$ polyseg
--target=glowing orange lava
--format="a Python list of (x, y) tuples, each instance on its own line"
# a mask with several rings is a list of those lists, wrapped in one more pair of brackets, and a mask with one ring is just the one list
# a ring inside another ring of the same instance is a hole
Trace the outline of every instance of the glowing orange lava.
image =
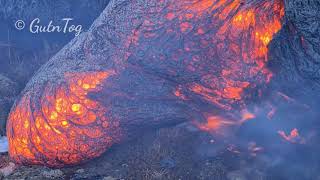
[[(249, 92), (262, 88), (271, 80), (272, 74), (266, 66), (268, 59), (268, 46), (277, 32), (281, 29), (284, 12), (284, 4), (282, 0), (249, 1), (233, 0), (194, 0), (188, 1), (179, 0), (175, 1), (167, 1), (166, 8), (159, 10), (160, 15), (146, 8), (143, 22), (137, 31), (132, 48), (132, 55), (141, 53), (141, 57), (135, 56), (132, 60), (143, 68), (148, 68), (172, 78), (177, 83), (176, 90), (172, 94), (182, 100), (191, 100), (196, 99), (209, 104), (224, 111), (238, 113), (243, 109), (247, 109), (245, 99), (250, 96)], [(253, 114), (243, 114), (239, 113), (236, 125), (254, 118)], [(151, 31), (155, 36), (149, 36)]]
[(209, 116), (206, 123), (196, 123), (197, 127), (202, 130), (204, 131), (213, 132), (219, 132), (223, 128), (227, 126), (237, 125), (236, 124), (236, 123), (232, 121), (222, 117), (218, 116)]
[(247, 121), (255, 118), (256, 116), (252, 113), (247, 110), (243, 110), (241, 114), (242, 114), (242, 119), (241, 117), (240, 123), (243, 123)]
[(111, 133), (117, 133), (119, 122), (107, 118), (108, 109), (104, 107), (97, 102), (88, 98), (88, 93), (93, 92), (97, 92), (101, 89), (100, 85), (103, 81), (115, 73), (111, 71), (106, 72), (69, 73), (65, 74), (66, 83), (52, 89), (49, 84), (45, 88), (43, 93), (40, 97), (38, 102), (29, 93), (23, 96), (10, 115), (8, 123), (9, 152), (11, 157), (18, 163), (31, 162), (34, 164), (43, 164), (51, 166), (57, 166), (71, 164), (76, 164), (84, 160), (99, 156), (102, 152), (103, 153), (115, 140)]
[[(178, 14), (170, 13), (171, 17), (175, 16), (184, 17), (180, 19), (181, 32), (184, 33), (194, 29), (195, 33), (195, 37), (199, 36), (199, 44), (205, 47), (213, 47), (206, 50), (211, 51), (217, 51), (217, 55), (212, 56), (212, 64), (220, 64), (221, 67), (217, 68), (217, 71), (213, 70), (208, 74), (204, 75), (201, 83), (190, 83), (187, 87), (191, 90), (217, 106), (228, 110), (232, 110), (232, 104), (241, 103), (246, 89), (250, 87), (254, 87), (258, 84), (265, 84), (269, 82), (272, 74), (266, 67), (267, 60), (268, 46), (274, 36), (281, 28), (281, 21), (284, 14), (283, 2), (279, 0), (273, 1), (263, 1), (242, 6), (240, 0), (232, 1), (224, 0), (222, 1), (208, 0), (195, 1), (192, 5), (184, 5), (185, 13)], [(211, 29), (206, 30), (206, 26), (192, 22), (202, 21), (203, 16), (211, 16), (212, 28), (218, 29), (214, 34), (210, 34)], [(192, 65), (202, 61), (201, 57), (196, 59), (192, 59), (188, 69), (193, 72), (202, 71)], [(201, 37), (211, 38), (212, 40), (205, 40)], [(187, 51), (193, 51), (191, 46)], [(211, 57), (208, 54), (205, 58)]]

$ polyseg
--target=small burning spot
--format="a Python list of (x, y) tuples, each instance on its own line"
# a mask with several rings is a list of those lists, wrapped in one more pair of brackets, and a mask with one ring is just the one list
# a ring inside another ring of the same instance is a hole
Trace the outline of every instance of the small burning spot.
[(189, 10), (193, 12), (198, 16), (200, 16), (205, 12), (209, 12), (212, 7), (214, 3), (214, 1), (210, 0), (202, 0), (195, 3), (191, 3), (193, 4), (184, 8), (187, 10)]
[(192, 24), (191, 24), (187, 22), (184, 22), (180, 24), (181, 33), (182, 31), (183, 33), (191, 29), (192, 28)]
[(185, 14), (186, 19), (190, 20), (191, 19), (195, 16), (194, 15), (190, 13), (186, 13), (188, 14)]
[(295, 129), (291, 130), (290, 134), (287, 135), (283, 130), (279, 130), (278, 133), (283, 139), (289, 142), (297, 144), (305, 144), (305, 139), (301, 137), (297, 128), (293, 128)]
[(248, 10), (240, 12), (233, 18), (232, 23), (235, 26), (242, 29), (246, 29), (250, 27), (250, 25), (254, 25), (255, 23), (255, 15), (253, 10), (251, 9)]
[(252, 113), (247, 110), (243, 110), (241, 114), (242, 114), (242, 118), (240, 122), (241, 123), (243, 123), (247, 121), (255, 118), (256, 116)]
[(173, 13), (169, 13), (166, 15), (166, 19), (171, 20), (173, 20), (175, 18), (175, 14)]
[(232, 121), (219, 116), (211, 116), (207, 118), (207, 122), (203, 124), (197, 124), (198, 128), (204, 131), (211, 132), (217, 132), (221, 131), (223, 127), (229, 126), (236, 125), (236, 123)]
[(235, 99), (239, 100), (241, 99), (241, 95), (243, 91), (243, 89), (242, 88), (234, 87), (228, 87), (224, 89), (224, 94), (225, 92), (224, 96), (227, 98), (231, 99)]
[(187, 97), (183, 94), (182, 89), (182, 87), (180, 86), (178, 87), (177, 87), (174, 93), (175, 96), (182, 99), (183, 100), (187, 100)]
[(201, 35), (205, 34), (204, 30), (202, 28), (198, 28), (197, 30), (197, 34), (200, 35)]

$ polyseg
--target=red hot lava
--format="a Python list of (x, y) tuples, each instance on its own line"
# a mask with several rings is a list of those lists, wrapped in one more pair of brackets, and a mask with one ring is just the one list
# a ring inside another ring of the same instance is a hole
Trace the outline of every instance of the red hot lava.
[[(125, 41), (124, 47), (128, 62), (111, 62), (116, 66), (122, 66), (117, 69), (125, 69), (133, 64), (144, 70), (160, 77), (166, 77), (177, 84), (171, 95), (182, 103), (191, 104), (200, 101), (204, 102), (213, 107), (229, 113), (240, 112), (238, 122), (221, 117), (212, 112), (206, 112), (207, 122), (198, 124), (202, 130), (216, 130), (225, 126), (240, 124), (256, 116), (247, 110), (244, 100), (247, 95), (245, 91), (250, 88), (255, 88), (267, 84), (272, 76), (271, 72), (266, 68), (268, 46), (274, 35), (281, 29), (281, 20), (284, 14), (283, 2), (279, 0), (251, 1), (244, 3), (240, 0), (174, 0), (154, 2), (157, 6), (147, 7), (140, 12), (132, 12), (132, 17), (142, 12), (141, 19), (142, 23), (138, 28), (134, 28)], [(41, 92), (39, 100), (34, 102), (33, 94), (27, 91), (11, 112), (8, 123), (8, 136), (10, 143), (10, 155), (17, 163), (40, 164), (56, 166), (75, 164), (98, 156), (102, 153), (121, 137), (119, 120), (110, 118), (108, 114), (112, 109), (112, 104), (108, 108), (89, 97), (87, 93), (94, 93), (107, 87), (102, 82), (114, 75), (114, 71), (71, 73), (66, 73), (64, 77), (65, 83), (48, 82), (47, 87)], [(128, 3), (137, 3), (137, 7), (142, 5), (136, 1)], [(121, 76), (123, 72), (119, 72), (118, 76)], [(153, 3), (141, 3), (150, 5)]]
[(98, 156), (106, 150), (115, 140), (111, 134), (117, 135), (119, 128), (119, 122), (110, 120), (107, 115), (108, 109), (100, 105), (99, 103), (88, 98), (88, 93), (99, 91), (101, 82), (115, 73), (110, 71), (108, 72), (70, 73), (65, 75), (67, 82), (56, 89), (46, 88), (42, 95), (38, 107), (36, 102), (32, 102), (29, 95), (25, 95), (20, 101), (10, 115), (8, 125), (7, 124), (10, 149), (10, 156), (18, 163), (22, 163), (26, 162), (36, 164), (44, 162), (51, 166), (56, 166), (74, 164), (80, 161), (93, 158)]

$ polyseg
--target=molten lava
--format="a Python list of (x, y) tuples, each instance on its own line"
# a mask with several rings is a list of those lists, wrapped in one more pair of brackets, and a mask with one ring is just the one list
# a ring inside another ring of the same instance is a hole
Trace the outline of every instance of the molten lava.
[[(206, 43), (214, 44), (218, 56), (215, 61), (219, 60), (221, 64), (220, 74), (202, 76), (204, 81), (209, 83), (197, 84), (191, 84), (190, 90), (202, 96), (209, 101), (219, 106), (230, 110), (230, 104), (241, 102), (244, 95), (245, 88), (254, 87), (260, 83), (263, 84), (268, 83), (272, 75), (269, 70), (265, 67), (267, 60), (268, 45), (274, 36), (281, 28), (281, 20), (284, 14), (283, 4), (279, 1), (262, 1), (258, 3), (253, 3), (252, 6), (242, 7), (240, 1), (218, 1), (212, 7), (208, 7), (211, 13), (216, 11), (217, 18), (216, 22), (223, 21), (216, 34), (212, 36), (212, 41)], [(225, 64), (222, 62), (229, 62)]]
[(198, 128), (205, 131), (213, 131), (211, 130), (218, 131), (222, 129), (222, 128), (226, 126), (235, 125), (235, 123), (233, 121), (226, 119), (222, 117), (216, 116), (211, 116), (207, 118), (207, 123), (203, 124), (197, 124)]
[[(246, 89), (251, 88), (268, 83), (273, 74), (266, 68), (267, 59), (268, 46), (273, 37), (281, 28), (281, 22), (284, 15), (284, 11), (283, 2), (279, 0), (273, 1), (254, 1), (244, 4), (239, 0), (234, 1), (228, 0), (219, 1), (215, 0), (200, 0), (198, 1), (177, 1), (174, 3), (169, 3), (165, 15), (164, 20), (152, 17), (147, 17), (138, 33), (136, 52), (143, 52), (148, 43), (150, 47), (158, 46), (149, 42), (157, 41), (157, 38), (169, 39), (169, 36), (177, 45), (174, 52), (169, 50), (172, 48), (171, 44), (163, 44), (159, 49), (163, 52), (171, 52), (163, 55), (152, 54), (146, 56), (150, 65), (159, 66), (162, 73), (168, 72), (169, 76), (178, 76), (184, 73), (188, 73), (187, 77), (193, 77), (201, 81), (185, 83), (182, 87), (196, 94), (207, 101), (225, 110), (232, 110), (234, 105), (238, 106), (244, 104), (243, 99)], [(169, 66), (174, 63), (180, 63), (183, 68)], [(158, 28), (163, 26), (166, 32), (161, 32), (157, 35)], [(171, 24), (179, 24), (178, 28), (172, 28)], [(145, 36), (151, 32), (155, 35), (152, 36)], [(161, 63), (167, 61), (168, 66)], [(180, 38), (181, 33), (185, 38)], [(144, 62), (142, 66), (146, 66)], [(180, 93), (178, 97), (182, 97)]]
[[(284, 14), (283, 4), (281, 0), (253, 0), (243, 4), (241, 0), (170, 0), (150, 2), (146, 4), (135, 1), (120, 4), (113, 8), (120, 8), (131, 3), (136, 3), (137, 8), (125, 8), (133, 18), (134, 22), (128, 22), (117, 16), (107, 22), (104, 17), (100, 19), (84, 39), (93, 39), (92, 47), (81, 44), (75, 47), (74, 52), (78, 52), (79, 47), (90, 48), (82, 50), (87, 61), (81, 61), (76, 65), (69, 63), (63, 70), (80, 68), (86, 66), (90, 69), (93, 55), (96, 59), (107, 58), (100, 62), (102, 67), (116, 66), (119, 71), (119, 80), (110, 85), (120, 92), (113, 93), (124, 94), (124, 97), (115, 96), (109, 104), (105, 81), (113, 75), (114, 71), (96, 72), (66, 73), (64, 77), (56, 71), (52, 76), (59, 76), (63, 82), (52, 81), (49, 75), (47, 84), (43, 88), (43, 84), (35, 84), (33, 91), (27, 91), (13, 109), (10, 115), (8, 123), (8, 136), (10, 143), (10, 155), (17, 163), (42, 164), (53, 166), (58, 166), (75, 164), (98, 156), (123, 136), (119, 126), (130, 122), (132, 118), (136, 127), (143, 123), (152, 122), (156, 113), (167, 118), (175, 112), (188, 114), (179, 119), (186, 119), (191, 121), (198, 117), (206, 117), (206, 123), (197, 125), (202, 129), (207, 131), (220, 129), (225, 126), (238, 125), (255, 117), (252, 113), (245, 111), (246, 107), (245, 100), (249, 95), (246, 90), (263, 86), (268, 83), (273, 74), (266, 68), (268, 46), (273, 37), (281, 29), (281, 21)], [(233, 117), (229, 119), (217, 115), (213, 111), (227, 112), (229, 114), (241, 112), (236, 122)], [(100, 90), (104, 90), (101, 94), (103, 105), (89, 97), (90, 93), (96, 93)], [(154, 87), (154, 92), (145, 88), (145, 84), (148, 78), (160, 83), (161, 87), (150, 82), (150, 89)], [(151, 101), (158, 106), (147, 108), (148, 103), (139, 104), (139, 98)], [(114, 119), (112, 114), (122, 112), (122, 119)], [(137, 116), (125, 117), (134, 108)], [(131, 93), (133, 101), (129, 101), (126, 93)], [(101, 45), (101, 51), (107, 54), (97, 55)], [(130, 103), (121, 103), (121, 97)], [(132, 27), (135, 21), (139, 22), (137, 27)], [(125, 54), (125, 58), (118, 56), (120, 52)], [(53, 62), (52, 67), (62, 64)], [(164, 113), (162, 107), (169, 106)], [(139, 76), (141, 71), (147, 77)], [(136, 74), (136, 80), (129, 79)], [(174, 100), (174, 108), (169, 105)], [(124, 12), (116, 10), (108, 12)], [(118, 27), (118, 23), (126, 27)], [(116, 29), (122, 32), (112, 32)], [(140, 112), (139, 107), (144, 107)], [(139, 92), (129, 92), (135, 90)]]
[[(190, 73), (196, 72), (201, 74), (201, 82), (193, 82), (186, 85), (186, 88), (198, 95), (202, 98), (220, 108), (231, 112), (240, 107), (246, 109), (246, 104), (243, 99), (249, 95), (245, 93), (246, 89), (253, 88), (267, 84), (272, 76), (271, 72), (266, 68), (268, 47), (273, 37), (281, 28), (281, 22), (284, 15), (284, 9), (283, 4), (280, 0), (254, 2), (243, 5), (240, 0), (232, 1), (225, 0), (223, 1), (204, 0), (195, 2), (192, 6), (186, 6), (186, 15), (171, 15), (170, 21), (174, 21), (174, 17), (179, 17), (180, 26), (180, 30), (183, 34), (189, 29), (189, 35), (198, 40), (198, 44), (194, 43), (188, 43), (188, 39), (184, 44), (189, 45), (185, 53), (198, 51), (191, 46), (202, 48), (208, 50), (204, 54), (192, 55), (189, 64), (188, 69)], [(209, 20), (212, 24), (205, 26), (200, 23), (190, 23), (194, 25), (186, 27), (186, 22), (201, 21), (201, 16), (210, 16)], [(241, 115), (236, 121), (244, 122), (249, 119), (253, 119), (255, 115), (248, 112)], [(202, 125), (202, 129), (209, 129), (216, 130), (218, 125), (218, 121), (214, 121), (217, 126), (211, 126), (212, 120), (208, 119), (207, 125)], [(176, 97), (182, 97), (182, 93), (178, 93)], [(211, 29), (217, 29), (213, 34)]]
[(51, 166), (58, 166), (68, 164), (75, 164), (86, 159), (97, 157), (107, 149), (113, 140), (111, 135), (118, 130), (119, 122), (110, 120), (107, 115), (108, 109), (102, 106), (98, 102), (88, 98), (88, 93), (93, 92), (99, 92), (101, 82), (114, 74), (111, 70), (108, 72), (69, 73), (65, 75), (67, 82), (55, 89), (50, 89), (50, 84), (45, 89), (39, 100), (40, 104), (32, 101), (31, 95), (25, 95), (13, 110), (9, 118), (8, 129), (8, 136), (10, 144), (10, 155), (17, 163), (31, 162), (34, 164), (45, 164)]

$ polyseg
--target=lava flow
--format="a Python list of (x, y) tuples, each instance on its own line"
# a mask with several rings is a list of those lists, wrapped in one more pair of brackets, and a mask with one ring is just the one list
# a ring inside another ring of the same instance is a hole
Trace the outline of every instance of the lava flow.
[[(205, 0), (196, 2), (191, 6), (185, 6), (185, 13), (178, 15), (181, 33), (187, 33), (191, 36), (192, 42), (185, 41), (185, 53), (190, 54), (191, 60), (184, 59), (188, 65), (187, 69), (190, 74), (195, 73), (200, 74), (200, 82), (191, 82), (186, 84), (186, 88), (190, 91), (198, 95), (202, 98), (220, 108), (230, 112), (240, 108), (240, 111), (247, 111), (245, 99), (251, 94), (245, 93), (246, 89), (260, 88), (269, 83), (273, 74), (267, 69), (266, 64), (268, 60), (268, 46), (274, 36), (282, 27), (281, 22), (284, 15), (284, 7), (283, 2), (279, 0), (273, 1), (267, 1), (253, 2), (246, 4), (242, 4), (240, 0), (232, 1), (219, 1)], [(216, 115), (214, 114), (207, 119), (207, 124), (200, 125), (200, 129), (209, 129), (216, 130), (226, 124), (222, 117), (220, 124), (217, 119), (213, 122), (211, 117)], [(241, 121), (238, 123), (226, 123), (230, 125), (239, 124), (247, 119), (252, 119), (254, 115), (249, 113), (243, 115), (241, 112), (236, 121)], [(205, 26), (201, 23), (189, 23), (195, 21), (200, 21), (203, 16), (211, 17), (206, 21), (215, 23)], [(174, 21), (175, 14), (170, 12), (167, 16), (171, 21)], [(205, 50), (204, 53), (196, 54), (198, 51), (197, 46)], [(181, 87), (179, 87), (180, 91), (176, 96), (186, 98), (181, 92)], [(197, 45), (192, 39), (198, 39)], [(217, 30), (212, 33), (213, 29)]]
[[(275, 34), (281, 29), (281, 21), (284, 14), (284, 8), (282, 0), (254, 0), (244, 3), (240, 0), (170, 0), (149, 2), (131, 1), (117, 6), (110, 6), (106, 8), (118, 8), (122, 5), (129, 11), (123, 15), (129, 15), (134, 21), (119, 20), (120, 15), (114, 16), (115, 20), (105, 21), (107, 17), (99, 18), (85, 39), (92, 40), (92, 46), (80, 44), (67, 46), (71, 52), (82, 51), (78, 54), (89, 55), (75, 63), (64, 64), (61, 71), (54, 71), (54, 73), (66, 72), (70, 69), (86, 68), (93, 69), (93, 56), (101, 68), (114, 66), (117, 71), (117, 80), (110, 84), (111, 93), (101, 84), (114, 74), (114, 71), (98, 72), (68, 73), (64, 74), (65, 83), (58, 83), (49, 79), (62, 74), (47, 75), (51, 64), (47, 65), (40, 73), (46, 74), (47, 86), (37, 84), (28, 90), (12, 110), (8, 123), (8, 136), (10, 143), (10, 155), (17, 163), (42, 164), (53, 166), (76, 164), (98, 156), (123, 136), (119, 126), (121, 121), (121, 130), (143, 126), (150, 127), (157, 125), (177, 123), (184, 120), (193, 121), (197, 118), (205, 117), (208, 123), (196, 123), (200, 128), (207, 131), (215, 130), (232, 125), (238, 125), (256, 116), (247, 110), (245, 99), (250, 99), (249, 89), (259, 89), (266, 86), (272, 76), (271, 72), (266, 68), (268, 47)], [(105, 105), (91, 99), (88, 93), (99, 91), (103, 90), (99, 97)], [(66, 49), (62, 53), (62, 57), (69, 60), (69, 55), (76, 59), (75, 53), (65, 53)], [(52, 66), (56, 68), (63, 63), (55, 59)], [(235, 114), (241, 112), (237, 120), (230, 114)], [(125, 58), (118, 54), (125, 53)], [(115, 119), (111, 117), (120, 117), (123, 119)], [(107, 96), (113, 93), (113, 97)], [(127, 128), (130, 123), (134, 124)], [(122, 32), (112, 32), (118, 30)]]
[(132, 43), (132, 53), (134, 58), (130, 59), (133, 63), (138, 64), (144, 68), (153, 70), (153, 72), (172, 77), (175, 81), (180, 82), (178, 96), (185, 100), (186, 98), (182, 91), (190, 91), (205, 100), (216, 106), (225, 110), (233, 110), (233, 105), (237, 106), (244, 104), (243, 99), (246, 89), (253, 88), (258, 86), (267, 84), (272, 76), (272, 74), (266, 67), (267, 60), (268, 46), (274, 36), (281, 28), (281, 22), (284, 15), (284, 9), (283, 2), (279, 0), (271, 1), (255, 1), (243, 3), (239, 0), (232, 1), (228, 0), (219, 1), (217, 0), (200, 0), (198, 1), (177, 1), (168, 3), (165, 10), (160, 10), (161, 16), (155, 12), (146, 10), (147, 14), (140, 28), (135, 31)]
[(10, 155), (17, 163), (31, 162), (34, 164), (45, 164), (51, 166), (57, 166), (69, 164), (74, 164), (81, 161), (99, 156), (102, 153), (115, 141), (112, 136), (116, 134), (119, 124), (117, 121), (111, 121), (107, 116), (108, 109), (100, 105), (99, 103), (88, 98), (88, 93), (99, 91), (101, 82), (113, 74), (113, 72), (108, 72), (71, 73), (64, 75), (68, 82), (53, 90), (49, 85), (45, 89), (39, 100), (40, 103), (32, 101), (31, 95), (25, 95), (13, 110), (9, 118), (8, 129), (8, 136), (10, 144)]
[[(216, 22), (222, 21), (222, 25), (218, 29), (216, 33), (212, 36), (212, 41), (205, 43), (212, 44), (217, 53), (217, 57), (212, 57), (213, 61), (220, 61), (221, 65), (217, 74), (207, 74), (202, 77), (204, 84), (194, 83), (190, 84), (190, 90), (202, 96), (209, 101), (225, 109), (230, 110), (232, 109), (230, 105), (236, 103), (243, 103), (244, 91), (248, 88), (253, 88), (261, 84), (265, 84), (269, 82), (272, 74), (266, 67), (267, 60), (268, 46), (273, 37), (281, 28), (281, 21), (284, 14), (284, 10), (282, 2), (278, 1), (263, 1), (250, 4), (247, 6), (242, 6), (240, 1), (234, 1), (227, 3), (227, 1), (220, 1), (207, 9), (216, 13), (212, 16), (217, 19)], [(201, 36), (204, 31), (198, 26), (197, 35)]]

